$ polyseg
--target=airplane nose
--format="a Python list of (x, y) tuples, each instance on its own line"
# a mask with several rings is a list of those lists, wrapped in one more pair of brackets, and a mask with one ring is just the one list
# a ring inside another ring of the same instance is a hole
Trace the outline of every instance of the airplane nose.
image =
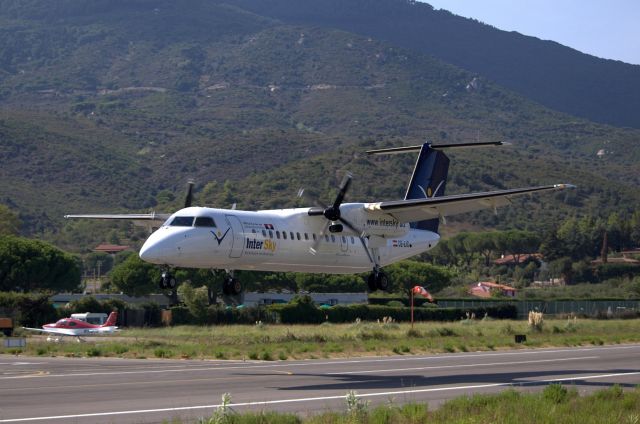
[(142, 247), (139, 252), (139, 257), (144, 261), (152, 263), (156, 263), (160, 256), (159, 254), (161, 249), (154, 243), (145, 242), (145, 243)]

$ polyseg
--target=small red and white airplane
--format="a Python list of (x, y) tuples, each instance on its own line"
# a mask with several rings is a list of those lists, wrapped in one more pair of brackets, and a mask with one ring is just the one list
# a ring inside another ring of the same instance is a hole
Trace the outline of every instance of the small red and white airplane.
[(41, 328), (32, 328), (22, 327), (27, 330), (42, 332), (51, 335), (47, 340), (56, 341), (60, 341), (66, 336), (76, 337), (79, 342), (84, 341), (80, 336), (98, 335), (114, 333), (119, 328), (115, 326), (117, 318), (117, 312), (110, 313), (105, 323), (101, 325), (97, 325), (73, 318), (63, 318), (54, 323), (45, 324)]

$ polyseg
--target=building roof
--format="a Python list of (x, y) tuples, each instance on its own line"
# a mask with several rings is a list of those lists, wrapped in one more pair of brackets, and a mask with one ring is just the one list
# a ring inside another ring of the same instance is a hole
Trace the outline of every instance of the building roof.
[(130, 249), (130, 246), (128, 246), (109, 244), (104, 243), (97, 246), (93, 249), (94, 252), (115, 253), (125, 251)]
[(479, 282), (471, 286), (468, 291), (472, 295), (480, 297), (491, 297), (491, 290), (499, 290), (503, 292), (510, 292), (515, 294), (517, 290), (515, 288), (501, 284), (493, 282)]
[(538, 253), (528, 254), (524, 254), (508, 255), (504, 255), (500, 258), (493, 261), (496, 265), (516, 264), (521, 264), (531, 259), (534, 259), (539, 261), (542, 260), (542, 254)]

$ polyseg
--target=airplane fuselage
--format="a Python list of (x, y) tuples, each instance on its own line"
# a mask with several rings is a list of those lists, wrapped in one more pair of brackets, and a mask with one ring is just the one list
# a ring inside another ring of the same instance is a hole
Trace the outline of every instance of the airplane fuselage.
[[(271, 271), (286, 271), (335, 274), (347, 274), (364, 272), (372, 270), (372, 263), (357, 234), (345, 227), (342, 232), (321, 234), (326, 224), (324, 217), (309, 216), (307, 208), (260, 211), (246, 211), (218, 209), (199, 207), (189, 207), (176, 212), (157, 230), (148, 238), (140, 252), (140, 258), (151, 263), (175, 267)], [(411, 229), (408, 224), (399, 222), (388, 214), (363, 213), (363, 203), (346, 203), (341, 206), (342, 215), (365, 233), (367, 246), (378, 264), (382, 266), (413, 256), (430, 249), (438, 243), (439, 235), (433, 232)], [(309, 250), (314, 244), (318, 247), (313, 255)]]

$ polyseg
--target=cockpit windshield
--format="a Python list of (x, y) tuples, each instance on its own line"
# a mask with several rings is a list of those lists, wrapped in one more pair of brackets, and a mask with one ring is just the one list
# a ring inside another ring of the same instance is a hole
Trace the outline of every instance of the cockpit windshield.
[(216, 227), (214, 220), (210, 217), (196, 217), (195, 222), (195, 226), (198, 227)]
[(179, 216), (175, 216), (169, 225), (172, 226), (190, 227), (193, 225), (194, 217)]

